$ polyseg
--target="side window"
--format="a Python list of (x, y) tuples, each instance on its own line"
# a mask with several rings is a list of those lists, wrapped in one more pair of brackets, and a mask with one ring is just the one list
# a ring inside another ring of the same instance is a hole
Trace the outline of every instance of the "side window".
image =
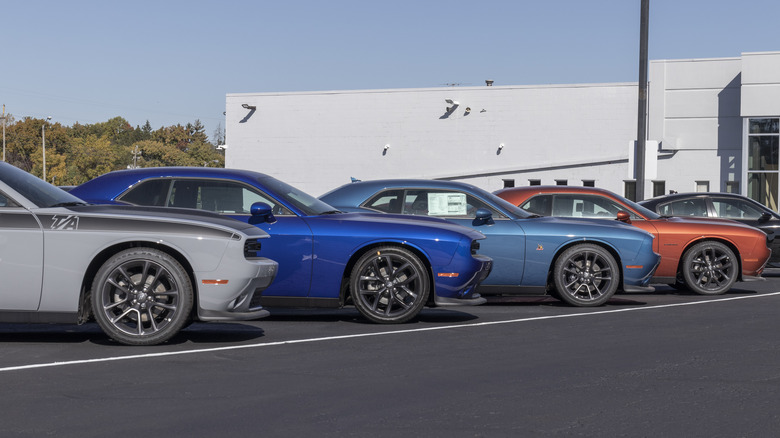
[(171, 199), (172, 206), (177, 206), (177, 198), (182, 195), (181, 201), (187, 205), (194, 203), (197, 209), (212, 211), (223, 214), (250, 214), (252, 203), (263, 202), (271, 206), (273, 213), (280, 216), (293, 215), (291, 211), (282, 205), (276, 202), (269, 196), (249, 186), (237, 182), (217, 180), (176, 180)]
[(601, 196), (593, 195), (562, 194), (553, 196), (552, 215), (558, 217), (600, 218), (615, 218), (619, 211), (627, 211), (632, 219), (641, 219), (640, 217), (625, 208), (620, 204), (610, 199)]
[(19, 205), (11, 199), (6, 196), (5, 194), (1, 193), (0, 194), (0, 208), (7, 207), (18, 207)]
[(550, 216), (551, 212), (552, 196), (548, 195), (537, 195), (527, 200), (522, 204), (519, 207), (523, 209), (532, 213), (544, 216)]
[(763, 212), (751, 205), (741, 200), (731, 199), (724, 199), (714, 198), (712, 201), (717, 217), (737, 219), (758, 219)]
[(696, 198), (672, 202), (666, 205), (671, 209), (672, 215), (677, 216), (708, 217), (706, 203), (705, 199)]
[(134, 186), (127, 192), (116, 199), (130, 204), (148, 206), (165, 206), (167, 201), (169, 188), (171, 183), (170, 179), (155, 179), (142, 182)]
[(666, 204), (660, 205), (656, 207), (657, 213), (664, 216), (672, 216), (674, 215), (671, 204)]
[(362, 206), (385, 213), (389, 213), (402, 214), (402, 208), (403, 190), (387, 190), (376, 195)]
[(422, 189), (418, 190), (407, 190), (404, 197), (403, 208), (403, 214), (422, 215), (445, 218), (475, 218), (477, 209), (487, 209), (493, 214), (494, 218), (505, 217), (494, 209), (479, 199), (471, 195), (461, 192), (448, 190), (428, 189)]
[(171, 207), (195, 209), (200, 208), (198, 196), (199, 187), (197, 181), (192, 180), (184, 181), (179, 180), (174, 182), (168, 202), (167, 206)]

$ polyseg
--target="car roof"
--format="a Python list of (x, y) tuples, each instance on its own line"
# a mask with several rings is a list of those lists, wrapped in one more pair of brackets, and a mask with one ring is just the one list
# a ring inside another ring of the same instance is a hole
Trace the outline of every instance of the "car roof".
[(332, 201), (333, 194), (339, 191), (339, 198), (363, 201), (385, 189), (400, 189), (413, 190), (418, 188), (423, 189), (439, 189), (448, 190), (459, 189), (477, 196), (495, 199), (482, 199), (504, 214), (512, 218), (519, 217), (526, 217), (530, 214), (506, 201), (496, 197), (488, 191), (470, 184), (457, 181), (425, 179), (382, 179), (378, 180), (358, 181), (347, 183), (320, 196), (325, 202), (337, 207), (341, 206), (339, 202)]
[(216, 177), (223, 178), (227, 177), (247, 182), (271, 177), (265, 174), (249, 170), (201, 167), (151, 167), (149, 168), (123, 169), (106, 173), (72, 189), (71, 192), (77, 196), (89, 196), (88, 194), (95, 192), (111, 192), (111, 199), (124, 192), (127, 188), (144, 179), (159, 177), (184, 177), (201, 178)]
[(742, 195), (733, 193), (717, 192), (687, 192), (683, 193), (676, 193), (657, 196), (640, 202), (640, 204), (656, 204), (683, 199), (696, 198), (723, 197), (727, 198), (740, 199), (757, 203), (757, 201)]
[(526, 186), (501, 189), (494, 193), (499, 193), (505, 191), (521, 192), (544, 193), (578, 193), (582, 192), (587, 193), (596, 193), (608, 195), (614, 195), (614, 192), (602, 188), (581, 186), (555, 185), (541, 185), (537, 186)]

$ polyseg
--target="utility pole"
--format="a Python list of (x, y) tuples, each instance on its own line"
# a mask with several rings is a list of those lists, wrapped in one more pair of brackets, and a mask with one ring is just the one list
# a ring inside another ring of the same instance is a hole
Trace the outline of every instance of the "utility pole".
[(136, 169), (138, 168), (137, 161), (138, 157), (142, 156), (142, 152), (139, 149), (138, 145), (135, 145), (132, 153), (133, 157), (133, 164), (127, 167), (129, 168)]
[(648, 54), (648, 44), (649, 0), (641, 0), (640, 39), (638, 109), (638, 119), (637, 142), (635, 150), (635, 168), (636, 192), (634, 201), (640, 201), (644, 200), (645, 173), (645, 158), (647, 127)]
[(2, 136), (2, 161), (5, 162), (6, 160), (6, 123), (5, 108), (5, 104), (3, 104), (2, 111), (2, 119), (3, 123)]
[(47, 121), (51, 121), (51, 116), (48, 116), (47, 118), (42, 125), (42, 146), (43, 168), (43, 180), (47, 182), (46, 175), (46, 158), (45, 135), (45, 129)]

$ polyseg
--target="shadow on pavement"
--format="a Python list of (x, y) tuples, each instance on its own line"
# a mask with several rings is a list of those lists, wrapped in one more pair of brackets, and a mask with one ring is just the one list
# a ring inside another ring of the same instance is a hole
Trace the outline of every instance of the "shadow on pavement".
[[(126, 346), (115, 341), (105, 334), (96, 323), (89, 323), (82, 325), (44, 324), (0, 324), (0, 335), (5, 343), (47, 343), (74, 344), (88, 342), (99, 345)], [(254, 340), (264, 336), (263, 329), (251, 325), (238, 323), (195, 323), (181, 331), (171, 339), (159, 346), (183, 344), (188, 342), (197, 343), (219, 343), (240, 342)], [(134, 348), (143, 348), (145, 347), (127, 346)], [(158, 346), (149, 346), (145, 348), (153, 348)]]

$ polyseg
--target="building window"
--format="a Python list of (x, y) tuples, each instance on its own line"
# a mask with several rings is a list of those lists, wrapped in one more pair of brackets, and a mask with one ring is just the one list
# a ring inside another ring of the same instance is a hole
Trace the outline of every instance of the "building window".
[(780, 118), (757, 118), (748, 120), (747, 153), (747, 195), (753, 199), (776, 211), (778, 207), (778, 157), (780, 153)]
[(632, 201), (636, 201), (636, 181), (632, 180), (626, 180), (628, 181), (624, 181), (624, 197)]
[(564, 179), (556, 179), (555, 181), (557, 186), (564, 186), (568, 185), (568, 180)]
[(710, 186), (709, 181), (695, 181), (696, 187), (696, 192), (710, 192), (709, 188)]
[(539, 179), (529, 179), (529, 185), (532, 186), (540, 186), (541, 184), (541, 180)]
[(515, 187), (515, 180), (513, 179), (503, 179), (503, 187), (506, 188), (510, 188)]
[(586, 187), (595, 187), (595, 180), (582, 180), (583, 186)]
[(739, 181), (726, 181), (725, 184), (725, 189), (726, 193), (732, 193), (739, 194), (740, 192)]
[(665, 181), (652, 181), (653, 191), (653, 192), (652, 196), (655, 197), (664, 195), (666, 191), (665, 186)]

